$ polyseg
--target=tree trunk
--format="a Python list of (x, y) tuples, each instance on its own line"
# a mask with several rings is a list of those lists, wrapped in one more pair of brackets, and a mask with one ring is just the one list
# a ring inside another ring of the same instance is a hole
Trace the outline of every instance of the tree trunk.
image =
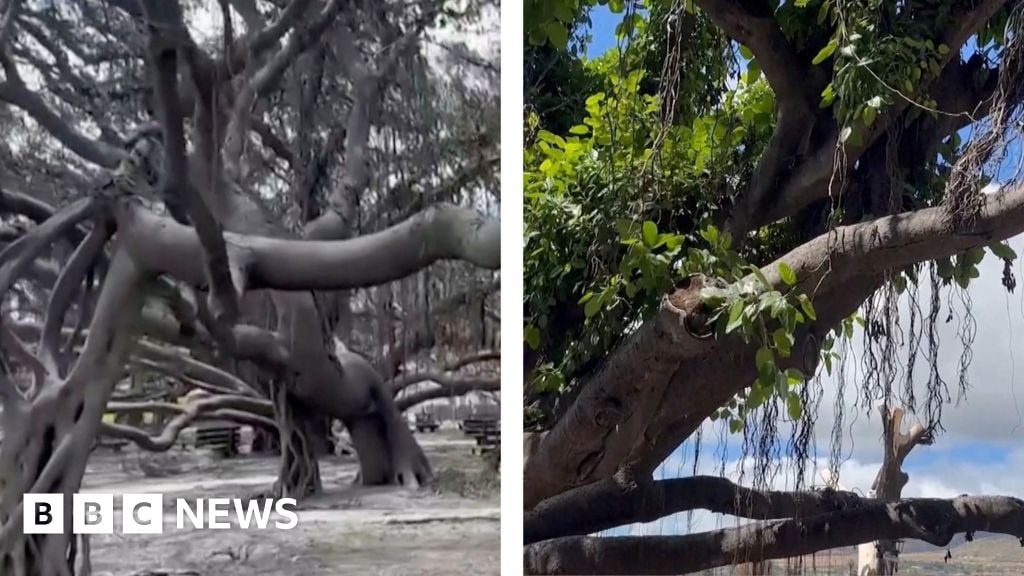
[(314, 414), (292, 399), (285, 385), (276, 383), (271, 385), (275, 416), (279, 428), (280, 458), (278, 477), (273, 490), (273, 498), (302, 498), (308, 495), (319, 493), (323, 488), (317, 459), (318, 455), (314, 443), (318, 431)]
[[(100, 425), (104, 409), (121, 374), (132, 340), (132, 326), (141, 310), (142, 276), (126, 253), (117, 252), (106, 278), (90, 331), (81, 354), (70, 373), (63, 379), (39, 363), (34, 368), (35, 382), (24, 390), (6, 374), (0, 376), (0, 391), (3, 395), (3, 429), (6, 435), (0, 450), (0, 573), (12, 576), (54, 576), (75, 573), (79, 542), (72, 536), (72, 495), (79, 490), (89, 455)], [(65, 495), (64, 531), (59, 534), (24, 535), (22, 519), (24, 493), (56, 493)]]
[[(915, 423), (907, 434), (902, 433), (901, 426), (905, 411), (901, 407), (890, 411), (886, 405), (878, 407), (882, 415), (884, 449), (883, 462), (872, 487), (875, 498), (885, 502), (893, 502), (899, 500), (909, 477), (901, 468), (906, 457), (914, 447), (920, 444), (932, 444), (932, 436), (921, 424)], [(858, 576), (891, 576), (897, 573), (899, 552), (897, 542), (890, 539), (882, 539), (871, 543), (862, 544), (859, 548)]]

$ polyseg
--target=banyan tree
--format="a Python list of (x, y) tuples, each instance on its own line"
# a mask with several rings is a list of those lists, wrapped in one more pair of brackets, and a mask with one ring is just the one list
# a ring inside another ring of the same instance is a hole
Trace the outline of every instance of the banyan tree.
[[(0, 20), (0, 126), (0, 213), (3, 245), (0, 253), (2, 444), (0, 451), (0, 573), (28, 576), (87, 572), (87, 543), (69, 534), (25, 536), (22, 532), (22, 495), (27, 492), (74, 493), (80, 486), (90, 450), (101, 435), (127, 439), (147, 450), (166, 450), (189, 424), (206, 419), (231, 420), (278, 433), (282, 463), (273, 495), (301, 497), (321, 489), (317, 460), (332, 420), (344, 424), (359, 461), (360, 483), (417, 486), (430, 481), (432, 470), (401, 412), (427, 398), (394, 397), (403, 383), (432, 381), (449, 395), (496, 388), (499, 244), (497, 85), (497, 6), (484, 2), (427, 2), (95, 0), (60, 2), (5, 1)], [(159, 429), (141, 429), (126, 415), (143, 412), (161, 414)], [(168, 400), (197, 388), (186, 403)]]
[[(676, 574), (805, 555), (868, 542), (916, 539), (945, 546), (955, 534), (984, 530), (1024, 538), (1024, 501), (1010, 496), (968, 495), (950, 499), (901, 498), (898, 490), (870, 497), (831, 488), (810, 489), (814, 437), (826, 438), (832, 475), (838, 475), (851, 398), (865, 411), (905, 409), (931, 437), (942, 437), (942, 415), (970, 392), (967, 377), (973, 343), (989, 336), (972, 319), (970, 294), (984, 257), (1000, 262), (1006, 291), (1016, 288), (1015, 253), (1006, 241), (1024, 231), (1024, 191), (1019, 172), (1024, 69), (1024, 3), (1016, 1), (720, 0), (625, 2), (584, 1), (526, 2), (524, 234), (525, 246), (525, 567), (529, 574)], [(705, 429), (737, 446), (752, 471), (740, 483), (721, 475), (662, 474), (661, 464), (678, 451), (712, 451)], [(609, 530), (698, 509), (744, 519), (716, 530), (646, 535)], [(817, 421), (822, 398), (836, 398), (835, 422)], [(584, 56), (601, 33), (610, 50)], [(795, 480), (787, 491), (771, 484), (780, 472)], [(956, 338), (939, 339), (940, 328), (953, 319)], [(942, 357), (955, 359), (951, 370), (939, 368)]]

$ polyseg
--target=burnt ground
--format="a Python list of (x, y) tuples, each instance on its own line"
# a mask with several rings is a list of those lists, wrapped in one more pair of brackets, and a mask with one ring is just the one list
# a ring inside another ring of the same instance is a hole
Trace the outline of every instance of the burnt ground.
[[(160, 575), (177, 576), (291, 575), (314, 576), (345, 574), (386, 575), (499, 574), (499, 491), (496, 476), (486, 472), (482, 457), (471, 454), (472, 442), (453, 430), (417, 436), (439, 478), (433, 487), (417, 490), (389, 487), (361, 487), (351, 485), (358, 468), (354, 457), (330, 457), (320, 460), (325, 493), (299, 502), (298, 524), (293, 530), (257, 529), (201, 530), (176, 528), (172, 499), (179, 498), (248, 497), (269, 489), (276, 475), (277, 458), (244, 456), (220, 460), (210, 453), (175, 450), (155, 456), (126, 449), (119, 454), (100, 449), (92, 456), (82, 492), (163, 493), (165, 502), (165, 532), (158, 535), (93, 535), (90, 540), (93, 569), (96, 576)], [(116, 498), (116, 532), (120, 532), (120, 498)]]

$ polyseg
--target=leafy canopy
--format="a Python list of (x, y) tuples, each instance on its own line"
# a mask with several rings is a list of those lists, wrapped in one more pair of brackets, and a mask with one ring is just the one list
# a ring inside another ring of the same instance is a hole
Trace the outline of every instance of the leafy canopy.
[[(741, 428), (743, 415), (775, 394), (786, 403), (790, 417), (799, 420), (803, 406), (794, 390), (808, 375), (776, 367), (779, 359), (789, 357), (797, 325), (816, 319), (811, 295), (797, 291), (792, 270), (778, 270), (789, 290), (772, 290), (758, 268), (829, 227), (863, 215), (844, 206), (823, 211), (817, 218), (789, 218), (760, 227), (738, 242), (721, 230), (737, 193), (748, 186), (776, 125), (776, 100), (757, 60), (748, 48), (731, 41), (691, 1), (674, 11), (675, 2), (606, 2), (602, 0), (531, 0), (526, 3), (527, 73), (525, 176), (525, 340), (529, 358), (527, 427), (548, 427), (580, 379), (595, 370), (628, 333), (656, 311), (663, 295), (682, 279), (698, 272), (715, 280), (702, 294), (719, 334), (738, 332), (760, 343), (756, 359), (759, 376), (746, 392), (715, 415), (730, 419), (733, 432)], [(921, 115), (938, 116), (934, 99), (918, 88), (936, 79), (951, 48), (932, 39), (952, 24), (954, 2), (918, 1), (911, 2), (802, 0), (779, 4), (773, 13), (785, 38), (815, 66), (831, 71), (818, 105), (841, 127), (839, 142), (857, 145), (876, 121), (896, 104), (911, 106), (903, 121), (908, 124)], [(940, 203), (950, 172), (965, 144), (953, 133), (914, 171), (896, 173), (905, 205), (921, 207)], [(591, 60), (584, 56), (590, 37), (590, 10), (604, 5), (622, 17), (615, 31), (619, 47)], [(936, 264), (943, 281), (967, 287), (985, 251), (974, 250)], [(998, 14), (977, 37), (977, 52), (997, 61), (1007, 16)], [(834, 339), (852, 335), (854, 317), (837, 327), (822, 346), (822, 365), (831, 372)], [(899, 289), (918, 279), (916, 266), (898, 274)], [(1008, 264), (1016, 255), (1002, 243), (991, 250)], [(981, 66), (973, 79), (982, 84), (994, 70)]]

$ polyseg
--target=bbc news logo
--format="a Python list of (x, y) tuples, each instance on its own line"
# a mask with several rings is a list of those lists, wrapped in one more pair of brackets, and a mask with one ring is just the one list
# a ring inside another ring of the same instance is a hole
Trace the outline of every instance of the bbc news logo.
[[(290, 498), (263, 501), (222, 498), (194, 499), (176, 499), (174, 505), (176, 529), (181, 530), (188, 525), (196, 529), (231, 529), (235, 523), (242, 529), (268, 529), (290, 530), (298, 524), (298, 517), (294, 509), (297, 500)], [(114, 534), (116, 512), (114, 494), (93, 493), (83, 494), (75, 493), (72, 499), (71, 517), (73, 534)], [(121, 499), (120, 532), (124, 534), (163, 534), (165, 525), (164, 498), (162, 494), (122, 494)], [(28, 493), (24, 495), (23, 524), (24, 534), (65, 534), (65, 498), (64, 494)]]

